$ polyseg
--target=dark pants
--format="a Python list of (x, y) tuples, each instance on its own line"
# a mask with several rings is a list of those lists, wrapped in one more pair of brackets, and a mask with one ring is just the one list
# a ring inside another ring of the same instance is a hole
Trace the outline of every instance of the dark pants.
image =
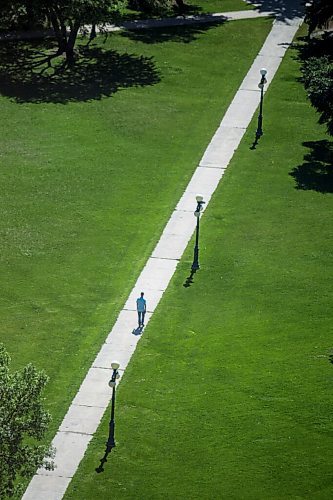
[(143, 326), (144, 324), (145, 311), (141, 312), (138, 311), (138, 320), (139, 326)]

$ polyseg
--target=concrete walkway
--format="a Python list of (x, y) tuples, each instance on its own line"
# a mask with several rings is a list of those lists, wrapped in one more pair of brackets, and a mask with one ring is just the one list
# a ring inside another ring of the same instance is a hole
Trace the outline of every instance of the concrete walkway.
[[(228, 21), (244, 19), (249, 19), (274, 15), (274, 11), (264, 10), (259, 11), (253, 10), (217, 13), (196, 15), (186, 15), (167, 18), (153, 19), (126, 21), (119, 25), (113, 24), (105, 24), (102, 28), (96, 27), (96, 33), (114, 32), (122, 30), (130, 30), (178, 26), (198, 24), (221, 23)], [(49, 38), (54, 38), (54, 31), (51, 29), (45, 29), (43, 30), (38, 30), (22, 32), (18, 32), (0, 33), (0, 41), (27, 40)], [(80, 32), (90, 33), (92, 25), (81, 28)]]
[(157, 19), (153, 19), (130, 21), (125, 22), (118, 26), (110, 24), (106, 24), (102, 31), (115, 31), (123, 29), (129, 30), (151, 28), (169, 27), (187, 25), (210, 23), (222, 23), (226, 21), (245, 19), (249, 19), (261, 17), (266, 17), (270, 15), (274, 15), (274, 11), (266, 11), (247, 10), (243, 11), (239, 11), (208, 14), (188, 15)]
[(113, 328), (88, 372), (63, 421), (53, 441), (57, 451), (55, 459), (56, 469), (52, 471), (41, 470), (34, 476), (23, 497), (24, 500), (58, 500), (62, 498), (111, 399), (111, 391), (108, 385), (111, 373), (110, 362), (114, 359), (119, 360), (121, 367), (121, 375), (126, 368), (140, 338), (132, 333), (137, 323), (135, 301), (142, 289), (146, 294), (148, 309), (146, 319), (147, 323), (159, 302), (195, 229), (196, 219), (193, 214), (196, 205), (195, 196), (197, 192), (203, 194), (207, 206), (245, 132), (258, 106), (260, 96), (258, 86), (260, 67), (267, 67), (267, 88), (272, 80), (290, 43), (302, 21), (301, 17), (285, 18), (275, 20), (272, 29), (242, 83), (192, 177), (185, 191), (174, 210), (151, 256), (148, 260)]

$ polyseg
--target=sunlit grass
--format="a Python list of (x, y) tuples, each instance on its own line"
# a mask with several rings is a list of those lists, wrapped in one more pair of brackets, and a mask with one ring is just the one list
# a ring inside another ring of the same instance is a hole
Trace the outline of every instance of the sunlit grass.
[[(190, 271), (193, 243), (189, 246), (172, 282), (147, 328), (137, 350), (118, 388), (116, 424), (117, 448), (113, 450), (101, 474), (94, 472), (105, 450), (109, 416), (107, 412), (66, 495), (67, 499), (89, 498), (210, 499), (274, 499), (291, 498), (328, 499), (332, 497), (331, 471), (333, 462), (332, 393), (332, 319), (330, 314), (332, 295), (332, 186), (325, 175), (327, 152), (332, 143), (307, 100), (299, 79), (299, 69), (295, 50), (290, 50), (267, 94), (264, 109), (264, 134), (255, 150), (250, 150), (257, 126), (255, 117), (202, 219), (201, 242), (201, 267), (189, 289), (183, 286)], [(303, 175), (312, 171), (311, 179)]]
[[(187, 184), (225, 110), (270, 29), (270, 21), (260, 20), (224, 24), (218, 27), (193, 27), (144, 32), (142, 41), (134, 40), (123, 34), (99, 38), (80, 60), (74, 72), (53, 78), (30, 76), (28, 64), (43, 47), (26, 44), (8, 46), (9, 54), (1, 53), (0, 83), (2, 116), (0, 140), (1, 265), (0, 270), (1, 295), (0, 302), (1, 338), (13, 359), (13, 369), (31, 362), (46, 370), (51, 379), (47, 393), (47, 403), (54, 417), (50, 435), (54, 434), (85, 374), (115, 320), (184, 188)], [(90, 55), (94, 63), (89, 67)]]

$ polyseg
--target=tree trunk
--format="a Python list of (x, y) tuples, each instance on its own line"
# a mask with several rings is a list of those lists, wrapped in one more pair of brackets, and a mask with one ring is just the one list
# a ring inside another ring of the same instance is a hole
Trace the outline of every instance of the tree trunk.
[(66, 50), (66, 54), (67, 62), (70, 66), (74, 64), (74, 47), (80, 25), (78, 22), (76, 22), (70, 32), (67, 43)]
[(34, 14), (34, 12), (30, 3), (28, 2), (26, 3), (27, 21), (27, 29), (30, 30), (34, 28), (35, 19)]
[(96, 33), (96, 25), (94, 24), (92, 24), (92, 26), (89, 38), (89, 42), (91, 42), (95, 37), (96, 39), (97, 34)]
[(67, 37), (66, 28), (62, 26), (60, 26), (60, 24), (56, 15), (52, 10), (49, 10), (49, 19), (53, 28), (58, 45), (58, 50), (57, 52), (59, 55), (64, 53), (66, 51), (67, 41)]
[(177, 11), (178, 9), (179, 13), (184, 13), (186, 11), (186, 7), (187, 7), (183, 0), (175, 0), (175, 2), (177, 7)]

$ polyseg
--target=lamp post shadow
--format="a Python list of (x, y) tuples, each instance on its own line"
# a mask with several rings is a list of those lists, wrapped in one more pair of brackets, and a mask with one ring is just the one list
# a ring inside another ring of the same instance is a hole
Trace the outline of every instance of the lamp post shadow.
[(104, 472), (104, 465), (107, 461), (108, 456), (111, 452), (112, 451), (108, 449), (108, 446), (105, 451), (104, 455), (100, 460), (100, 465), (94, 470), (98, 473), (100, 473)]
[(194, 282), (193, 278), (197, 270), (196, 269), (192, 269), (190, 274), (186, 279), (186, 280), (183, 285), (183, 287), (187, 288), (191, 286)]
[(259, 136), (258, 138), (257, 133), (255, 139), (250, 148), (251, 150), (255, 150), (257, 145), (258, 145), (259, 141)]

